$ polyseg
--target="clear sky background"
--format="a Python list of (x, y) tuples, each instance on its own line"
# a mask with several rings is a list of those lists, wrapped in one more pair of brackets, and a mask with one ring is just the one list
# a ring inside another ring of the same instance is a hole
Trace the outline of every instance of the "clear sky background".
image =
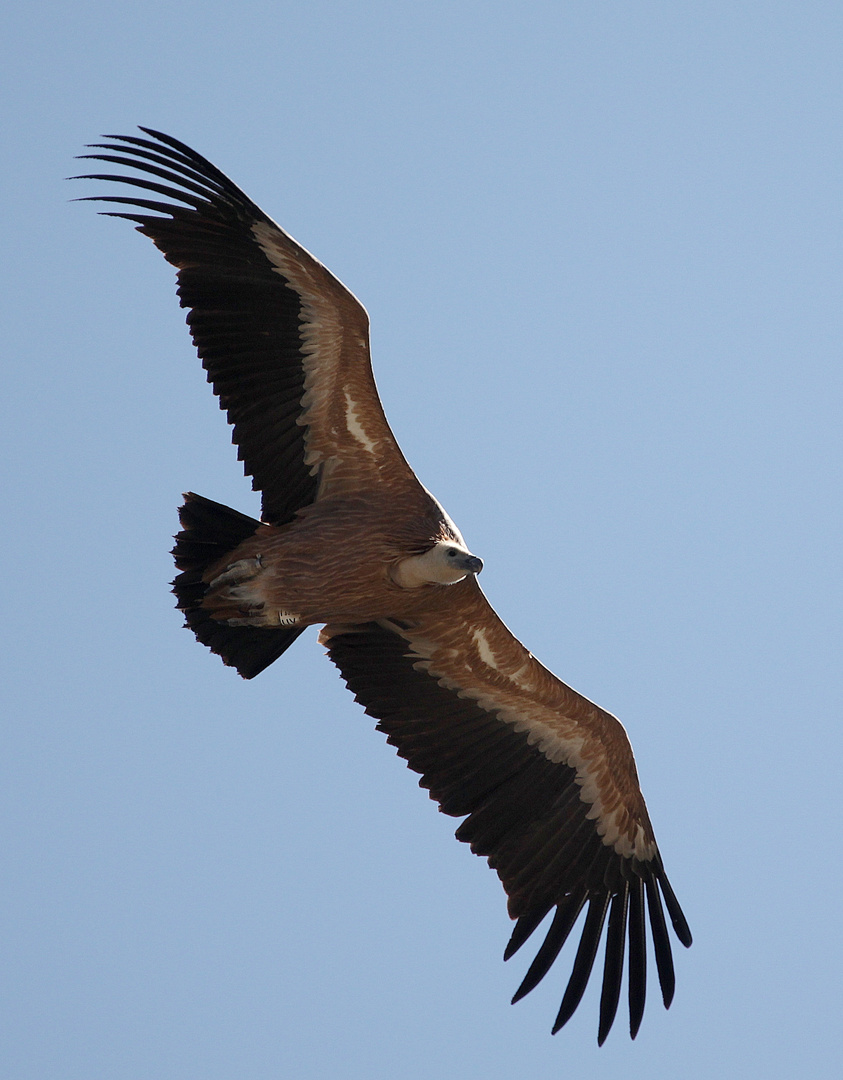
[[(375, 1080), (826, 1078), (842, 1076), (840, 505), (843, 11), (837, 2), (527, 2), (91, 3), (8, 6), (0, 39), (3, 130), (2, 378), (4, 803), (2, 1074), (12, 1080)], [(355, 291), (371, 313), (376, 373), (388, 416), (407, 457), (485, 561), (483, 589), (517, 635), (562, 678), (621, 717), (630, 734), (666, 866), (696, 936), (690, 952), (677, 947), (677, 999), (666, 1014), (653, 984), (640, 1037), (630, 1044), (623, 1013), (603, 1049), (596, 1048), (598, 987), (557, 1037), (549, 1034), (574, 953), (570, 946), (540, 989), (513, 1008), (508, 1003), (530, 958), (500, 959), (510, 928), (498, 878), (467, 849), (346, 690), (310, 632), (268, 672), (246, 684), (182, 630), (168, 587), (179, 493), (189, 488), (253, 514), (258, 508), (189, 342), (168, 266), (147, 240), (71, 198), (105, 186), (63, 182), (86, 143), (141, 123), (172, 133), (208, 156)]]

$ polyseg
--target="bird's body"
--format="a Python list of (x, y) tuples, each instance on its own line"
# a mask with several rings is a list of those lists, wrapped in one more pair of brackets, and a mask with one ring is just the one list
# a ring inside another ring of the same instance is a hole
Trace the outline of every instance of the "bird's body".
[(143, 128), (149, 138), (115, 137), (89, 157), (131, 167), (141, 175), (92, 177), (128, 183), (169, 201), (133, 195), (108, 197), (178, 267), (179, 293), (200, 356), (230, 421), (246, 469), (263, 496), (261, 522), (197, 495), (187, 495), (175, 548), (177, 601), (196, 637), (249, 679), (278, 658), (308, 625), (322, 625), (321, 639), (347, 684), (447, 814), (467, 817), (456, 833), (499, 872), (516, 925), (505, 956), (515, 952), (550, 912), (554, 913), (543, 944), (515, 997), (525, 995), (549, 969), (584, 907), (587, 911), (572, 974), (553, 1030), (565, 1023), (581, 1000), (608, 918), (598, 1040), (603, 1042), (616, 1014), (627, 944), (630, 1029), (634, 1038), (643, 1015), (646, 977), (646, 924), (649, 920), (662, 997), (670, 1005), (675, 979), (662, 898), (680, 942), (690, 945), (690, 931), (666, 877), (640, 788), (630, 743), (620, 722), (558, 680), (514, 637), (489, 605), (475, 578), (483, 563), (471, 553), (452, 520), (411, 471), (387, 424), (372, 376), (366, 311), (349, 291), (204, 158), (169, 136)]
[[(394, 581), (405, 561), (423, 553), (437, 539), (453, 539), (455, 548), (461, 538), (440, 536), (446, 528), (445, 520), (437, 516), (433, 499), (428, 510), (421, 499), (394, 500), (385, 493), (372, 499), (338, 494), (301, 510), (294, 521), (281, 526), (261, 525), (254, 534), (208, 568), (204, 576), (210, 585), (222, 576), (229, 578), (207, 593), (202, 605), (219, 619), (241, 617), (243, 624), (277, 628), (282, 612), (288, 625), (291, 612), (297, 615), (296, 624), (302, 627), (335, 621), (362, 622), (391, 617), (408, 618), (423, 598), (417, 589), (402, 587)], [(242, 603), (256, 601), (250, 618)], [(415, 527), (396, 527), (396, 520), (412, 522)], [(242, 563), (241, 574), (228, 568)], [(406, 506), (411, 512), (404, 517), (401, 510)], [(419, 586), (425, 598), (428, 592)]]

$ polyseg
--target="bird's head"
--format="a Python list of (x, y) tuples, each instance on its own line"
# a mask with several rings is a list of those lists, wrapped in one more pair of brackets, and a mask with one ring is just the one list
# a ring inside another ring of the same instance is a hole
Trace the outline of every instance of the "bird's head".
[(483, 561), (462, 545), (453, 541), (440, 540), (422, 554), (411, 556), (401, 560), (392, 567), (391, 575), (394, 582), (404, 588), (416, 588), (426, 584), (438, 584), (449, 585), (460, 581), (471, 574), (477, 575), (483, 568)]

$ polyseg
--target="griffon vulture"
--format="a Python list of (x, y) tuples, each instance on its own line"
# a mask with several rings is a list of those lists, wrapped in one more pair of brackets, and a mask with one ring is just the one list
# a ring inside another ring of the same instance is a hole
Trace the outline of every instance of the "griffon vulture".
[(665, 1007), (674, 997), (674, 971), (662, 899), (680, 943), (691, 945), (690, 929), (668, 882), (639, 785), (631, 746), (620, 722), (561, 682), (513, 636), (488, 603), (476, 581), (483, 562), (470, 552), (456, 526), (406, 463), (385, 418), (370, 368), (367, 311), (343, 285), (206, 159), (170, 136), (142, 127), (145, 137), (110, 136), (84, 156), (136, 171), (84, 177), (130, 184), (141, 192), (93, 199), (121, 206), (110, 215), (134, 221), (178, 270), (178, 292), (199, 356), (230, 423), (247, 474), (262, 494), (261, 522), (195, 494), (187, 494), (175, 547), (177, 605), (197, 638), (248, 680), (266, 668), (311, 624), (323, 625), (320, 638), (354, 696), (448, 815), (465, 818), (455, 834), (498, 871), (515, 924), (504, 958), (513, 955), (552, 911), (547, 934), (513, 1000), (528, 994), (549, 969), (585, 907), (579, 944), (553, 1032), (567, 1022), (581, 1000), (607, 923), (597, 1042), (604, 1042), (617, 1012), (626, 950), (631, 1036), (639, 1030), (645, 1003), (647, 922)]

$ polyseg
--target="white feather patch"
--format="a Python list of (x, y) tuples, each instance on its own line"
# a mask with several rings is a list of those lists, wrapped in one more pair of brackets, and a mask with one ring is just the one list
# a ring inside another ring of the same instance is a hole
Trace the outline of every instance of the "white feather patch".
[(345, 415), (347, 429), (352, 436), (369, 453), (373, 455), (376, 451), (376, 444), (368, 435), (360, 422), (357, 404), (346, 388), (345, 393), (346, 408)]
[(495, 654), (488, 642), (485, 632), (481, 629), (473, 629), (473, 636), (481, 662), (496, 672), (500, 670), (498, 664)]

